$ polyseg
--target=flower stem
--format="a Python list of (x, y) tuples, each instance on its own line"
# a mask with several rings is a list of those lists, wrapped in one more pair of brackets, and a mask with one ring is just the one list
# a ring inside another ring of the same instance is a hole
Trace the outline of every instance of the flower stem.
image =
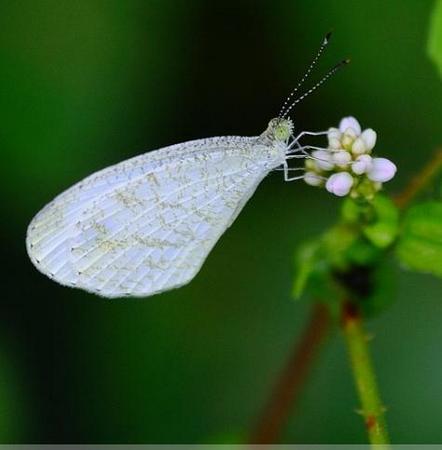
[(357, 306), (350, 302), (343, 302), (342, 309), (341, 324), (348, 351), (352, 372), (362, 409), (361, 413), (364, 418), (366, 428), (370, 443), (378, 446), (375, 448), (389, 449), (389, 438), (386, 426), (385, 417), (385, 408), (381, 400), (370, 354), (367, 336), (364, 330), (362, 317)]
[(442, 148), (435, 151), (434, 156), (430, 160), (411, 181), (401, 193), (395, 198), (396, 204), (399, 208), (403, 208), (409, 204), (420, 192), (424, 188), (438, 175), (442, 168)]
[[(279, 378), (259, 420), (249, 439), (251, 444), (268, 444), (275, 443), (279, 438), (308, 375), (312, 364), (330, 326), (330, 314), (325, 306), (319, 303), (314, 306), (310, 320)], [(344, 302), (342, 310), (342, 327), (349, 353), (352, 370), (362, 407), (362, 411), (370, 442), (378, 448), (389, 449), (389, 439), (385, 422), (385, 409), (380, 399), (377, 385), (369, 352), (367, 338), (364, 332), (361, 316), (356, 306), (349, 302)], [(442, 166), (442, 148), (435, 153), (433, 158), (418, 174), (405, 189), (395, 200), (398, 207), (404, 209), (439, 172)]]

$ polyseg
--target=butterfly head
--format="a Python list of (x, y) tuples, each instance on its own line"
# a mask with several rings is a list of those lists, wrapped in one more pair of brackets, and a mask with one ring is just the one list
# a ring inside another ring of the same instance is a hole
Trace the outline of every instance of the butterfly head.
[(278, 117), (271, 120), (268, 125), (267, 129), (264, 133), (268, 136), (273, 140), (280, 141), (284, 142), (288, 140), (293, 134), (294, 125), (291, 119), (283, 118)]

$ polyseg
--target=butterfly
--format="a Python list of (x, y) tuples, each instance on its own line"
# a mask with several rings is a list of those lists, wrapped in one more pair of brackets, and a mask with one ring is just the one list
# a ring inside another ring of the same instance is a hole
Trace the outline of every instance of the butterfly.
[(26, 241), (28, 255), (38, 270), (60, 284), (81, 289), (105, 297), (145, 297), (184, 285), (194, 278), (211, 250), (224, 232), (233, 222), (265, 176), (274, 169), (283, 169), (285, 181), (300, 179), (303, 175), (291, 176), (288, 160), (305, 156), (307, 146), (300, 145), (299, 141), (303, 135), (315, 135), (327, 133), (302, 132), (295, 137), (289, 114), (293, 107), (318, 87), (349, 60), (343, 61), (334, 67), (315, 85), (294, 101), (293, 96), (309, 74), (329, 41), (330, 32), (324, 39), (316, 55), (302, 79), (286, 100), (278, 116), (271, 120), (263, 133), (255, 137), (232, 136), (213, 137), (181, 143), (143, 154), (98, 171), (61, 193), (35, 216), (28, 227)]

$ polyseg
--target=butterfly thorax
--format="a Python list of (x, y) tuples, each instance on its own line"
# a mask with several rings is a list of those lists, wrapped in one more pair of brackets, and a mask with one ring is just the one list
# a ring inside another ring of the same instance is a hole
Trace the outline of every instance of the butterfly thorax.
[(261, 158), (258, 158), (266, 165), (269, 170), (283, 163), (285, 159), (289, 140), (292, 135), (293, 128), (293, 124), (290, 119), (274, 118), (269, 123), (267, 128), (258, 138), (259, 146), (255, 146), (255, 153), (258, 152), (262, 153)]

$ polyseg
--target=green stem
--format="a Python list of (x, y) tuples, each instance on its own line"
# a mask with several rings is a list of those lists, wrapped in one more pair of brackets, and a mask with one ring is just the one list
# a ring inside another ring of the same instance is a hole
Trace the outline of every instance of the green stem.
[[(367, 336), (364, 330), (361, 314), (355, 304), (348, 302), (344, 302), (342, 308), (342, 329), (345, 337), (353, 376), (362, 408), (361, 414), (364, 418), (366, 430), (368, 434), (369, 440), (372, 445), (379, 445), (375, 448), (389, 449), (389, 439), (385, 419), (385, 408), (381, 400), (371, 359)], [(383, 448), (378, 446), (383, 444)]]

